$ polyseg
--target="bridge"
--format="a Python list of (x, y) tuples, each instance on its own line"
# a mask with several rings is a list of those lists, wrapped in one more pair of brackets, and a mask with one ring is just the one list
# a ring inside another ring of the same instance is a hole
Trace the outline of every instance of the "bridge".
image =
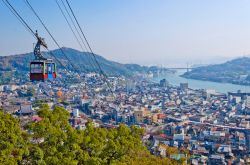
[(193, 69), (195, 68), (191, 67), (167, 67), (164, 69), (173, 70), (186, 70), (188, 72)]
[(174, 67), (168, 68), (167, 66), (166, 69), (175, 70), (179, 70), (186, 69), (184, 70), (191, 69), (195, 69), (191, 67)]
[(172, 70), (187, 70), (187, 72), (188, 72), (193, 69), (195, 68), (190, 66), (193, 66), (191, 64), (187, 62), (185, 67), (185, 65), (184, 65), (177, 67), (164, 67), (165, 69)]

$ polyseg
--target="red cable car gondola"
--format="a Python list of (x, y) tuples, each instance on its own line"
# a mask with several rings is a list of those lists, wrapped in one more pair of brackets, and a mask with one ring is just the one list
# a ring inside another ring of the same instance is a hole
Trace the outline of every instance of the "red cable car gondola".
[(42, 56), (41, 52), (40, 51), (40, 47), (41, 45), (47, 48), (47, 46), (43, 38), (39, 37), (37, 31), (36, 34), (35, 33), (37, 40), (38, 40), (34, 49), (34, 54), (35, 58), (36, 59), (31, 62), (30, 63), (30, 80), (33, 81), (39, 81), (52, 80), (56, 78), (56, 65), (53, 61), (52, 59), (48, 59)]

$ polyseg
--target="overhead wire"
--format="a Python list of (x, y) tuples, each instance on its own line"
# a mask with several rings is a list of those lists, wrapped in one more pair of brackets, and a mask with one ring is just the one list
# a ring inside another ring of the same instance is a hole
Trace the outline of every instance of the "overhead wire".
[(77, 68), (75, 66), (71, 61), (64, 51), (59, 44), (55, 38), (44, 23), (39, 16), (35, 10), (29, 2), (28, 0), (24, 0), (25, 3), (26, 1), (26, 4), (31, 10), (37, 18), (47, 32), (57, 46), (61, 52), (67, 60), (76, 73), (78, 73), (79, 72)]
[(75, 26), (75, 21), (73, 19), (66, 6), (63, 0), (60, 0), (63, 5), (63, 6), (65, 10), (73, 25), (79, 37), (82, 42), (82, 43), (86, 49), (87, 51), (87, 47), (81, 35), (80, 34), (80, 33), (76, 25)]
[(26, 22), (15, 9), (9, 2), (8, 0), (2, 0), (2, 1), (5, 5), (12, 13), (20, 22), (25, 28), (30, 34), (31, 32), (31, 35), (35, 38), (36, 38), (35, 33), (28, 25)]
[(114, 95), (113, 91), (109, 82), (107, 79), (107, 75), (105, 73), (102, 69), (97, 59), (95, 54), (94, 54), (92, 49), (82, 29), (74, 13), (73, 9), (72, 9), (70, 4), (69, 4), (68, 0), (66, 0), (66, 2), (70, 10), (72, 15), (73, 15), (73, 17), (77, 24), (79, 29), (80, 29), (82, 35), (89, 49), (92, 56), (93, 56), (96, 63), (101, 74), (102, 75), (104, 76), (104, 79), (107, 84), (107, 85), (109, 89), (112, 94), (113, 95)]
[[(2, 0), (2, 1), (5, 5), (12, 13), (20, 22), (25, 28), (33, 37), (37, 39), (37, 38), (34, 31), (31, 28), (27, 23), (17, 11), (9, 2), (8, 0)], [(61, 65), (62, 65), (62, 67), (66, 68), (57, 58), (48, 48), (45, 49), (47, 49), (49, 54), (53, 57), (54, 57), (57, 62)]]
[[(81, 42), (84, 46), (86, 50), (87, 54), (89, 57), (88, 59), (90, 59), (88, 60), (92, 62), (90, 63), (93, 67), (95, 71), (95, 66), (98, 70), (98, 66), (96, 66), (94, 59), (92, 59), (93, 57), (92, 56), (88, 51), (88, 49), (83, 38), (82, 37), (77, 27), (75, 22), (67, 8), (63, 0), (60, 0), (63, 5), (64, 8), (74, 27), (81, 41)], [(93, 61), (93, 65), (92, 63)]]
[[(37, 39), (37, 37), (35, 33), (28, 24), (23, 18), (15, 9), (9, 2), (8, 0), (2, 0), (2, 1), (4, 4), (11, 12), (19, 21), (32, 36), (36, 39)], [(45, 49), (49, 52), (46, 52), (53, 57), (67, 72), (68, 70), (60, 60), (47, 48)], [(86, 84), (84, 87), (87, 92)], [(77, 74), (80, 76), (80, 75), (78, 72)]]
[(99, 69), (101, 73), (101, 74), (105, 74), (100, 66), (99, 62), (97, 60), (95, 55), (92, 50), (88, 41), (84, 33), (83, 32), (83, 31), (74, 13), (72, 8), (71, 7), (71, 6), (68, 1), (69, 0), (66, 0), (66, 2), (70, 10), (72, 15), (73, 15), (73, 17), (77, 24), (79, 29), (80, 29), (82, 36), (83, 36), (86, 43), (91, 53), (95, 60), (96, 64), (97, 64)]
[[(74, 37), (76, 40), (76, 41), (81, 48), (82, 50), (83, 55), (84, 53), (84, 49), (81, 42), (78, 38), (77, 35), (73, 29), (73, 28), (70, 23), (65, 13), (61, 7), (58, 1), (59, 0), (55, 0), (56, 3), (60, 11), (67, 23), (67, 24), (69, 27), (74, 36)], [(65, 8), (66, 12), (67, 12), (69, 17), (70, 17), (71, 21), (73, 24), (78, 34), (78, 35), (82, 41), (83, 41), (80, 35), (79, 34), (78, 30), (75, 25), (72, 19), (67, 10), (67, 8)], [(87, 56), (88, 61), (90, 65), (93, 69), (94, 70), (95, 70), (95, 66), (94, 65)], [(85, 43), (83, 43), (84, 46), (86, 50), (87, 51), (87, 48)], [(64, 7), (67, 7), (64, 5), (63, 3)], [(63, 1), (60, 2), (64, 3)], [(88, 53), (88, 52), (85, 53), (89, 54)]]
[[(83, 32), (81, 27), (68, 1), (66, 0), (68, 7), (69, 7), (72, 14), (83, 36), (91, 53), (94, 58), (97, 65), (100, 71), (101, 75), (105, 76), (104, 77), (105, 82), (106, 82), (111, 93), (114, 95), (114, 94), (111, 88), (109, 81), (107, 80), (107, 76), (102, 69), (100, 65), (95, 56), (96, 56), (93, 52), (87, 39)], [(9, 2), (8, 0), (2, 0), (4, 3), (9, 9), (13, 14), (30, 33), (36, 38), (35, 32), (33, 31), (27, 23), (22, 17)], [(45, 25), (34, 9), (28, 1), (29, 0), (26, 0), (26, 4), (29, 6), (32, 11), (36, 16), (45, 29), (56, 44), (69, 62), (70, 62), (71, 66), (75, 69), (76, 73), (78, 73), (76, 68), (75, 67), (59, 45), (58, 43)], [(47, 49), (50, 55), (52, 55), (62, 66), (66, 68), (48, 48)]]
[[(15, 9), (9, 2), (8, 0), (2, 0), (2, 1), (6, 6), (12, 13), (20, 22), (31, 35), (36, 39), (37, 39), (37, 37), (35, 33), (28, 24), (23, 18)], [(64, 65), (52, 52), (52, 51), (47, 48), (46, 49), (48, 54), (52, 56), (50, 57), (52, 57), (67, 71), (69, 70)], [(87, 92), (86, 84), (84, 87), (86, 90)], [(78, 72), (77, 74), (80, 76), (80, 75)]]
[(76, 25), (76, 24), (69, 11), (68, 10), (68, 9), (63, 0), (60, 0), (63, 5), (64, 8), (67, 14), (70, 19), (71, 23), (72, 23), (80, 39), (82, 44), (83, 44), (85, 49), (86, 49), (86, 52), (88, 56), (87, 56), (90, 63), (90, 65), (92, 65), (95, 72), (95, 68), (97, 68), (97, 70), (99, 69), (97, 65), (96, 67), (95, 59), (94, 61), (93, 57), (90, 52), (89, 52), (85, 42), (80, 32), (79, 31), (79, 30)]

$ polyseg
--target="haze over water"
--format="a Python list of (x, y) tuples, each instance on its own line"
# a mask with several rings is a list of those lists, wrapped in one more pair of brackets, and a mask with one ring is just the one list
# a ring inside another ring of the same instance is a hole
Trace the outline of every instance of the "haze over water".
[(154, 79), (159, 82), (160, 80), (164, 78), (172, 85), (178, 86), (181, 83), (188, 83), (189, 87), (189, 88), (196, 89), (214, 89), (218, 92), (224, 93), (231, 92), (236, 92), (239, 90), (241, 90), (243, 92), (250, 92), (250, 86), (239, 85), (227, 83), (220, 83), (207, 81), (195, 80), (181, 77), (179, 76), (185, 72), (182, 71), (177, 71), (175, 74), (169, 73), (164, 76), (161, 76), (157, 78)]

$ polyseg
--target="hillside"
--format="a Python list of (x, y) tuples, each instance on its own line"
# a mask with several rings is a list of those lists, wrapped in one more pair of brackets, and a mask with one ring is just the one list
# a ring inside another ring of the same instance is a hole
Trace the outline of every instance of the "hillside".
[[(135, 64), (123, 64), (116, 62), (108, 60), (99, 55), (96, 55), (96, 58), (104, 72), (108, 74), (109, 75), (123, 75), (125, 76), (134, 74), (136, 72), (146, 72), (150, 70), (150, 69), (151, 68), (142, 66)], [(33, 53), (28, 53), (24, 54), (7, 56), (0, 56), (0, 71), (11, 71), (15, 70), (18, 72), (28, 72), (29, 70), (29, 62), (33, 59), (34, 59)], [(77, 50), (69, 48), (64, 48), (61, 49), (63, 49), (65, 53), (79, 71), (83, 72), (98, 71), (98, 67), (94, 61), (93, 56), (89, 53), (85, 52), (81, 52)], [(52, 51), (53, 54), (66, 66), (67, 66), (68, 70), (74, 70), (70, 65), (67, 59), (64, 57), (59, 49), (57, 49)], [(63, 67), (55, 60), (57, 64), (57, 68), (61, 69)], [(44, 52), (44, 56), (48, 57), (53, 59), (53, 58), (49, 56), (46, 52)]]
[(239, 58), (220, 64), (212, 65), (200, 67), (198, 67), (189, 72), (186, 73), (182, 75), (182, 77), (194, 79), (210, 81), (219, 82), (226, 82), (228, 83), (250, 85), (250, 58), (246, 57), (241, 57), (243, 58)]

